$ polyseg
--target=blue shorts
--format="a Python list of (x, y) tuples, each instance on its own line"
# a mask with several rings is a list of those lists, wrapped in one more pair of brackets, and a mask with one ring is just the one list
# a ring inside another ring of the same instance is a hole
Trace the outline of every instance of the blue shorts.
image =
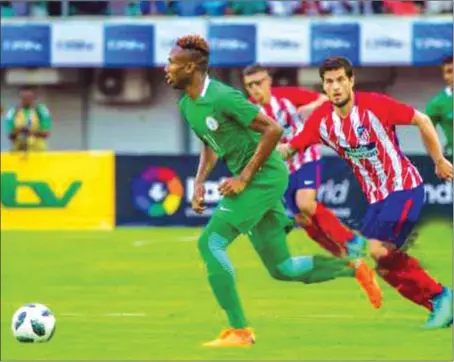
[(402, 248), (418, 221), (425, 201), (425, 190), (423, 184), (413, 189), (394, 192), (389, 195), (385, 200), (369, 205), (364, 218), (361, 232), (365, 237), (387, 242), (394, 244), (398, 248)]
[(300, 212), (298, 207), (296, 203), (296, 191), (303, 189), (308, 189), (317, 190), (320, 185), (321, 181), (321, 173), (322, 169), (321, 160), (305, 163), (302, 167), (290, 175), (289, 180), (289, 184), (284, 196), (284, 202), (286, 206), (288, 212), (292, 217)]

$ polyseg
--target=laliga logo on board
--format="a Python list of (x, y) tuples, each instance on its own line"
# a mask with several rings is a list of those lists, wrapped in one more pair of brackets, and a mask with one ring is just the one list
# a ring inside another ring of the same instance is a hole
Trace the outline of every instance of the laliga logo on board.
[(133, 180), (132, 186), (133, 196), (133, 203), (137, 209), (152, 217), (156, 217), (175, 214), (179, 208), (183, 197), (184, 191), (181, 181), (173, 169), (164, 167), (155, 167), (153, 166), (148, 168)]

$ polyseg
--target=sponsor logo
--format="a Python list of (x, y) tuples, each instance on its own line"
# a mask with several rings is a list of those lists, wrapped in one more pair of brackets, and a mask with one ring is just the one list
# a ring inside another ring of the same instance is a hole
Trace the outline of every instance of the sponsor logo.
[(349, 158), (353, 160), (371, 159), (377, 157), (378, 155), (378, 150), (376, 147), (375, 143), (369, 143), (371, 144), (361, 146), (354, 148), (344, 148), (344, 150)]
[(443, 205), (452, 204), (453, 200), (452, 195), (453, 192), (452, 187), (452, 183), (446, 182), (441, 184), (435, 185), (429, 184), (425, 184), (425, 188), (426, 200), (428, 204), (439, 204)]
[(245, 51), (249, 48), (249, 44), (245, 41), (240, 40), (242, 39), (230, 38), (222, 38), (212, 37), (214, 38), (210, 38), (210, 47), (214, 50), (218, 50), (216, 51), (222, 50), (235, 51), (239, 50), (240, 51)]
[(440, 38), (430, 37), (427, 37), (423, 38), (415, 39), (415, 45), (417, 49), (424, 50), (430, 50), (435, 49), (433, 50), (444, 49), (448, 49), (452, 47), (452, 43), (449, 40)]
[(56, 46), (57, 49), (63, 51), (91, 51), (95, 48), (95, 44), (84, 39), (66, 39), (68, 40), (63, 40), (57, 41)]
[(179, 208), (184, 194), (183, 186), (174, 169), (163, 167), (149, 167), (140, 175), (134, 179), (132, 184), (133, 200), (135, 207), (139, 210), (152, 217), (158, 217), (175, 214)]
[(318, 37), (320, 38), (315, 38), (313, 43), (314, 45), (314, 49), (318, 50), (335, 49), (351, 49), (353, 46), (350, 42), (344, 39), (340, 38), (326, 38)]
[(7, 40), (2, 43), (2, 46), (4, 51), (8, 51), (15, 52), (13, 51), (34, 52), (39, 52), (43, 51), (44, 48), (42, 44), (38, 42), (30, 40), (27, 40), (23, 39), (25, 40), (21, 40), (9, 41)]
[(59, 196), (48, 182), (40, 180), (33, 180), (24, 181), (19, 179), (16, 173), (12, 172), (3, 172), (1, 175), (1, 203), (6, 208), (24, 209), (37, 208), (64, 208), (68, 205), (78, 192), (82, 186), (82, 182), (78, 180), (74, 181), (64, 189), (64, 191)]
[(399, 49), (404, 47), (405, 46), (405, 42), (401, 41), (401, 40), (389, 37), (378, 37), (380, 38), (371, 39), (367, 40), (366, 45), (367, 48), (372, 49), (379, 49), (384, 48), (388, 49), (392, 48)]
[(107, 42), (107, 46), (108, 50), (115, 51), (144, 51), (147, 49), (147, 45), (143, 42), (138, 41), (130, 39), (124, 39), (120, 40), (110, 40)]
[(336, 183), (331, 179), (325, 183), (320, 186), (317, 192), (317, 199), (321, 202), (327, 204), (335, 205), (339, 205), (344, 204), (347, 200), (349, 194), (350, 186), (350, 181), (346, 179), (340, 183)]
[(290, 39), (267, 39), (262, 43), (264, 47), (266, 47), (270, 49), (281, 50), (296, 50), (300, 48), (301, 48), (301, 43), (298, 42)]

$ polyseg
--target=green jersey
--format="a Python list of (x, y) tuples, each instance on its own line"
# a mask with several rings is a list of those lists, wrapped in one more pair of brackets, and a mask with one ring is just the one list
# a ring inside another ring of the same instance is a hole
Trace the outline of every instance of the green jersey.
[[(224, 161), (231, 172), (235, 175), (239, 175), (253, 155), (261, 138), (260, 134), (249, 128), (260, 110), (257, 106), (248, 101), (240, 91), (213, 79), (207, 77), (201, 94), (195, 101), (188, 95), (183, 96), (179, 103), (180, 110), (192, 129), (201, 141), (213, 149), (220, 159)], [(283, 162), (277, 151), (273, 152), (265, 163)]]
[(449, 88), (447, 88), (441, 92), (431, 99), (428, 103), (426, 107), (426, 111), (427, 115), (431, 118), (435, 125), (440, 125), (446, 138), (447, 142), (445, 148), (446, 153), (452, 154), (453, 144), (453, 91)]
[(31, 108), (27, 108), (15, 107), (10, 109), (5, 116), (5, 120), (8, 133), (11, 133), (15, 128), (26, 127), (39, 131), (50, 131), (51, 125), (51, 118), (50, 113), (46, 106), (42, 104), (37, 104), (36, 106)]

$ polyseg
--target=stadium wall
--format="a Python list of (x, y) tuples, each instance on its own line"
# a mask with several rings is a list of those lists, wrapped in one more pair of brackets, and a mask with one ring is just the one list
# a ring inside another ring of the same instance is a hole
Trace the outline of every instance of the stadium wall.
[[(184, 126), (179, 116), (177, 106), (178, 93), (165, 85), (161, 74), (157, 73), (155, 97), (152, 104), (135, 106), (105, 105), (97, 103), (89, 89), (79, 86), (68, 86), (55, 88), (43, 87), (39, 92), (41, 101), (50, 107), (54, 121), (50, 142), (50, 150), (78, 150), (85, 149), (108, 150), (125, 154), (184, 154), (183, 143)], [(440, 71), (438, 67), (432, 66), (423, 68), (413, 67), (383, 68), (363, 68), (369, 71), (369, 76), (379, 76), (381, 72), (393, 72), (394, 76), (386, 86), (369, 84), (368, 89), (383, 91), (423, 111), (427, 101), (443, 87)], [(425, 154), (425, 150), (415, 129), (404, 127), (399, 130), (404, 151), (411, 154)], [(6, 108), (16, 104), (18, 88), (3, 84), (1, 88), (2, 107)], [(83, 95), (89, 92), (88, 115), (88, 122), (84, 125), (83, 116)], [(1, 142), (1, 150), (7, 150), (10, 145), (2, 123)], [(190, 153), (197, 154), (199, 145), (198, 141), (192, 136)]]

